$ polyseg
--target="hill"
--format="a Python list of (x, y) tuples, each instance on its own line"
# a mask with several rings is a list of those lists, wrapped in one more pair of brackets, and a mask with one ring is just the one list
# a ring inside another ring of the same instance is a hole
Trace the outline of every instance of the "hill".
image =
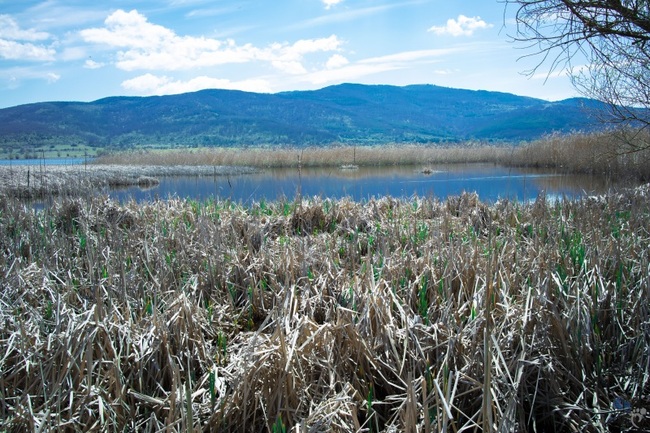
[(45, 102), (0, 109), (0, 151), (29, 152), (36, 148), (62, 146), (89, 146), (96, 149), (117, 148), (134, 148), (142, 146), (321, 145), (337, 142), (342, 143), (371, 144), (393, 142), (459, 142), (467, 140), (506, 141), (530, 140), (552, 132), (598, 129), (599, 124), (584, 107), (588, 104), (592, 110), (600, 104), (593, 101), (576, 99), (554, 102), (496, 92), (461, 90), (429, 85), (403, 86), (342, 84), (313, 91), (296, 91), (273, 94), (264, 94), (215, 89), (168, 96), (138, 97), (111, 97), (87, 103), (77, 102)]

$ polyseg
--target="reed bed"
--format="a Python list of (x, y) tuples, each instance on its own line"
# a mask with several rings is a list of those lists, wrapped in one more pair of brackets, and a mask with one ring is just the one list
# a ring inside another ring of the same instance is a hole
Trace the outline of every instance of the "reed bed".
[(650, 180), (650, 137), (646, 131), (608, 131), (595, 133), (552, 134), (529, 143), (515, 143), (487, 144), (479, 142), (473, 142), (455, 145), (421, 145), (339, 146), (296, 148), (213, 148), (142, 152), (125, 152), (102, 156), (97, 161), (103, 164), (127, 165), (132, 164), (145, 165), (150, 164), (163, 166), (209, 164), (214, 165), (266, 167), (334, 167), (408, 165), (420, 166), (425, 171), (428, 165), (463, 163), (491, 163), (509, 166), (543, 167), (563, 172), (599, 174), (645, 181)]
[(646, 131), (609, 131), (589, 134), (577, 133), (569, 135), (554, 134), (520, 147), (514, 148), (507, 161), (508, 165), (535, 167), (547, 167), (569, 172), (602, 174), (619, 177), (635, 178), (644, 181), (650, 180), (650, 134)]
[(243, 206), (234, 202), (177, 200), (122, 204), (103, 198), (60, 198), (40, 212), (6, 195), (0, 201), (0, 431), (137, 431), (364, 432), (619, 431), (650, 428), (643, 409), (650, 408), (650, 313), (648, 303), (650, 268), (650, 185), (632, 190), (574, 201), (498, 202), (490, 207), (469, 192), (446, 200), (381, 198), (363, 202), (307, 198)]
[(228, 176), (252, 173), (254, 169), (247, 167), (234, 167), (197, 165), (189, 166), (173, 166), (99, 165), (46, 165), (30, 166), (26, 165), (8, 166), (0, 166), (0, 188), (6, 195), (21, 198), (40, 198), (54, 196), (78, 196), (92, 193), (103, 189), (136, 186), (146, 188), (159, 184), (159, 177), (166, 176)]
[(475, 163), (492, 162), (508, 154), (508, 148), (499, 146), (476, 143), (468, 143), (461, 146), (429, 146), (408, 144), (373, 146), (336, 146), (292, 148), (211, 148), (177, 151), (127, 152), (101, 156), (97, 161), (102, 164), (137, 164), (170, 165), (183, 164), (187, 165), (202, 164), (209, 164), (235, 166), (239, 165), (270, 168), (275, 167), (322, 167), (409, 165), (456, 163)]

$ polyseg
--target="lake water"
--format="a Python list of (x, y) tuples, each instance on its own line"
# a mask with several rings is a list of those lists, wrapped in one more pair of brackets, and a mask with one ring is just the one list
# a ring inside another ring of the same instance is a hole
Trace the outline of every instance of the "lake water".
[(0, 166), (7, 166), (30, 165), (36, 166), (43, 165), (77, 165), (82, 164), (86, 162), (90, 162), (92, 160), (90, 158), (86, 159), (82, 158), (48, 158), (46, 159), (16, 159), (12, 160), (0, 159)]
[(298, 169), (270, 169), (256, 174), (228, 177), (177, 177), (161, 178), (159, 185), (149, 189), (132, 188), (109, 191), (109, 195), (121, 201), (133, 199), (139, 201), (173, 197), (199, 199), (215, 198), (228, 199), (246, 204), (265, 200), (292, 199), (298, 195), (305, 197), (318, 196), (332, 198), (349, 197), (358, 201), (387, 195), (395, 197), (407, 198), (415, 196), (424, 197), (436, 197), (442, 200), (451, 195), (460, 195), (463, 191), (476, 192), (483, 201), (493, 202), (504, 198), (521, 201), (533, 200), (543, 193), (549, 198), (573, 198), (588, 194), (605, 193), (609, 188), (619, 186), (599, 176), (557, 174), (541, 170), (518, 169), (489, 165), (437, 165), (432, 167), (434, 171), (427, 175), (412, 167), (364, 167), (354, 170), (342, 170), (338, 168)]

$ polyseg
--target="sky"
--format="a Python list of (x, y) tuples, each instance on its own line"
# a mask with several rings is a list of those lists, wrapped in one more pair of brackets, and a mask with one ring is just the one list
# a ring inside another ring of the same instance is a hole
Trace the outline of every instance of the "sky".
[(110, 96), (144, 96), (183, 93), (209, 88), (219, 88), (268, 93), (296, 90), (312, 90), (342, 83), (385, 84), (391, 85), (428, 84), (465, 89), (498, 91), (550, 100), (560, 100), (577, 95), (565, 73), (549, 73), (546, 65), (531, 74), (524, 74), (538, 64), (538, 59), (527, 57), (533, 50), (511, 42), (516, 29), (513, 19), (514, 9), (497, 0), (145, 0), (138, 1), (112, 0), (93, 2), (85, 0), (0, 0), (0, 108), (41, 101), (91, 101)]

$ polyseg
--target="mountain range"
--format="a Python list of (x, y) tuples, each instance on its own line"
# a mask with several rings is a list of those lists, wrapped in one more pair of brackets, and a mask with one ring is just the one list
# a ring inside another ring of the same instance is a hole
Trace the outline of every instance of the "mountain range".
[(0, 109), (0, 150), (59, 145), (85, 145), (100, 149), (121, 149), (155, 145), (166, 146), (325, 145), (330, 143), (369, 144), (396, 143), (453, 143), (475, 140), (495, 142), (515, 142), (531, 140), (555, 132), (590, 131), (602, 127), (595, 115), (605, 105), (593, 100), (576, 98), (555, 102), (497, 92), (454, 89), (431, 85), (413, 85), (405, 86), (342, 84), (311, 91), (296, 91), (268, 94), (213, 89), (176, 95), (141, 97), (110, 97), (91, 102), (43, 102)]

